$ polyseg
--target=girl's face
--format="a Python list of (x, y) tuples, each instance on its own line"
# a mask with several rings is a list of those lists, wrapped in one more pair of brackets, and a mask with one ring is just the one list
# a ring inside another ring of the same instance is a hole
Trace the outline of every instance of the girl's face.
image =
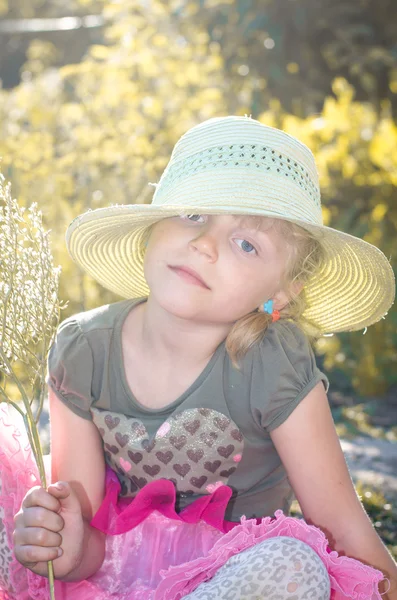
[(165, 218), (153, 226), (145, 256), (144, 271), (151, 295), (166, 310), (179, 317), (217, 323), (231, 323), (254, 310), (269, 299), (274, 299), (274, 308), (279, 308), (288, 299), (281, 288), (283, 275), (287, 258), (287, 244), (280, 234), (271, 227), (271, 219), (261, 218), (253, 217), (225, 215), (193, 215)]

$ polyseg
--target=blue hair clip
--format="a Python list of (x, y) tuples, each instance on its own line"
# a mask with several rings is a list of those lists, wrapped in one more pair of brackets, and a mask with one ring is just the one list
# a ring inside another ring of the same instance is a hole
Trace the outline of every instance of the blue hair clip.
[(272, 314), (273, 312), (273, 300), (269, 300), (263, 304), (263, 308), (264, 312), (269, 313), (267, 314)]

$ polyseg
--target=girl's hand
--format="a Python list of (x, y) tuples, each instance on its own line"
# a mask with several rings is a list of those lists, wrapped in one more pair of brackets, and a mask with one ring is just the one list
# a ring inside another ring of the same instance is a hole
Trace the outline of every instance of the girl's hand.
[(42, 576), (48, 576), (48, 570), (47, 561), (53, 560), (54, 574), (56, 578), (61, 578), (73, 571), (79, 564), (82, 558), (84, 534), (84, 523), (80, 503), (77, 496), (69, 484), (65, 482), (59, 482), (49, 486), (48, 491), (40, 487), (34, 487), (27, 493), (22, 503), (20, 511), (15, 515), (14, 546), (14, 552), (18, 561), (33, 572)]

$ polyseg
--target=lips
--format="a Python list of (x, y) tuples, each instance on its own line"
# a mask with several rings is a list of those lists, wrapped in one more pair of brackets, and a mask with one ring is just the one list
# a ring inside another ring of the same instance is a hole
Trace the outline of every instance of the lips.
[(181, 277), (187, 281), (204, 288), (209, 289), (209, 287), (199, 275), (198, 273), (189, 267), (185, 266), (169, 265), (169, 268)]

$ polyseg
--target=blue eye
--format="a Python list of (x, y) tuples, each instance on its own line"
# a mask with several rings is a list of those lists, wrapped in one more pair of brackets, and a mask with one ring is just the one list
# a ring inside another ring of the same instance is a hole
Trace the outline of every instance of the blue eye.
[(250, 254), (257, 253), (256, 249), (251, 243), (246, 240), (242, 239), (244, 240), (236, 240), (237, 243), (241, 241), (242, 242), (239, 246), (245, 253)]
[(187, 220), (195, 222), (199, 222), (203, 223), (205, 221), (199, 221), (199, 219), (204, 219), (203, 215), (195, 214), (191, 214), (189, 215), (185, 215), (181, 217), (184, 221), (185, 219)]

